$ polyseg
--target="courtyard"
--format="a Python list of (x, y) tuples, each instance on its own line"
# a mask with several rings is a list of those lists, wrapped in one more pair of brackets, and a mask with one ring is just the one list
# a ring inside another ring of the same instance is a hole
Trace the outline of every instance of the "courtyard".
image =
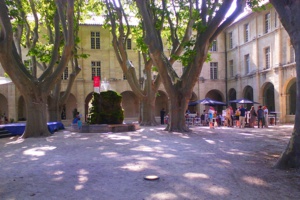
[[(177, 200), (188, 199), (206, 200), (277, 199), (298, 199), (300, 195), (300, 170), (277, 170), (272, 167), (286, 146), (292, 131), (293, 125), (277, 125), (267, 129), (247, 128), (243, 129), (222, 127), (214, 129), (206, 127), (191, 127), (192, 131), (188, 134), (176, 133), (171, 133), (163, 131), (164, 126), (150, 127), (142, 127), (138, 130), (133, 132), (111, 133), (79, 133), (71, 132), (68, 128), (55, 133), (51, 137), (43, 138), (29, 138), (25, 140), (19, 140), (15, 137), (5, 138), (0, 139), (0, 199), (25, 200), (46, 199), (115, 200)], [(144, 180), (147, 175), (159, 175), (159, 180)]]

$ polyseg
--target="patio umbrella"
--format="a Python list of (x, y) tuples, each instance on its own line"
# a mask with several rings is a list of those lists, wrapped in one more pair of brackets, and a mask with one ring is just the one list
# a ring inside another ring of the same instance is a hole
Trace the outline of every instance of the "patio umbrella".
[(238, 99), (229, 101), (231, 103), (248, 104), (260, 104), (260, 103), (244, 98), (240, 98), (242, 99)]
[(212, 106), (226, 106), (227, 104), (223, 102), (214, 100), (209, 98), (205, 98), (201, 100), (196, 101), (199, 102), (201, 104)]
[(194, 102), (190, 102), (189, 101), (188, 106), (194, 106), (200, 103), (197, 102), (199, 101), (192, 101)]

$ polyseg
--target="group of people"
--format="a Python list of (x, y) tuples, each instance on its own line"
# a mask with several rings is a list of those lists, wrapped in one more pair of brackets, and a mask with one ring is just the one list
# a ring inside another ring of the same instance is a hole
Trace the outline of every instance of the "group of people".
[(209, 125), (209, 127), (213, 129), (218, 126), (222, 126), (220, 125), (224, 124), (225, 118), (222, 114), (218, 113), (214, 108), (215, 107), (210, 106), (210, 107), (207, 113), (206, 110), (203, 110), (203, 112), (200, 117), (202, 126), (203, 125)]
[[(214, 127), (223, 125), (229, 127), (234, 127), (245, 128), (247, 123), (250, 128), (254, 128), (257, 122), (258, 129), (263, 127), (268, 128), (269, 123), (268, 122), (268, 116), (269, 112), (267, 106), (259, 106), (256, 111), (253, 105), (249, 111), (241, 105), (234, 111), (231, 106), (228, 106), (225, 111), (225, 115), (220, 113), (218, 114), (216, 110), (211, 106), (208, 111), (204, 110), (201, 116), (197, 112), (194, 120), (200, 121), (202, 125), (209, 125), (210, 128), (214, 128)], [(160, 112), (161, 120), (161, 124), (165, 124), (167, 123), (165, 115), (165, 109), (163, 108)], [(187, 109), (186, 114), (186, 118), (188, 118), (190, 113)]]
[(246, 118), (249, 123), (249, 128), (254, 128), (256, 122), (257, 120), (257, 124), (258, 128), (264, 128), (262, 127), (268, 128), (268, 116), (269, 112), (267, 106), (262, 106), (260, 105), (257, 110), (257, 112), (254, 107), (255, 106), (252, 106), (249, 112), (242, 105), (237, 108), (235, 112), (233, 112), (232, 106), (228, 106), (226, 110), (226, 120), (225, 125), (229, 127), (233, 127), (234, 126), (233, 122), (235, 118), (236, 123), (236, 127), (243, 128), (244, 128), (246, 123)]
[(236, 123), (236, 127), (243, 128), (245, 127), (246, 110), (242, 104), (235, 112), (233, 112), (233, 108), (230, 106), (227, 107), (226, 112), (226, 120), (225, 125), (227, 125), (228, 127), (232, 127), (234, 126), (233, 122), (235, 118)]
[(250, 112), (250, 119), (253, 118), (251, 122), (250, 127), (252, 127), (253, 129), (257, 116), (257, 122), (258, 128), (264, 128), (262, 127), (268, 128), (269, 123), (268, 118), (268, 116), (269, 112), (267, 106), (259, 106), (257, 111), (255, 111), (254, 106), (252, 106)]

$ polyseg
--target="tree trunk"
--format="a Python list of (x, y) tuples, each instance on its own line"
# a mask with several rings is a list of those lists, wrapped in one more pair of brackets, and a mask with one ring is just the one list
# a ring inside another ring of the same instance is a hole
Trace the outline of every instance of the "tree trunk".
[(281, 155), (281, 156), (275, 165), (276, 168), (281, 169), (296, 168), (300, 168), (300, 115), (300, 100), (299, 102), (300, 96), (300, 33), (298, 33), (298, 38), (292, 38), (295, 51), (296, 67), (296, 72), (297, 76), (296, 85), (297, 90), (296, 95), (296, 100), (297, 98), (296, 105), (295, 120), (294, 129), (292, 135), (288, 144), (285, 150)]
[(190, 131), (185, 122), (185, 114), (187, 106), (187, 102), (185, 97), (178, 91), (175, 91), (170, 97), (170, 101), (169, 112), (170, 116), (168, 125), (165, 130), (167, 131), (174, 132), (188, 132)]
[(48, 108), (49, 120), (50, 122), (54, 122), (61, 121), (60, 114), (61, 112), (58, 101), (55, 97), (54, 99), (49, 100), (48, 104)]
[(140, 125), (143, 126), (154, 126), (158, 125), (157, 121), (155, 119), (155, 101), (156, 99), (155, 94), (150, 93), (152, 94), (147, 98), (145, 98), (141, 100), (141, 108), (142, 106), (141, 115), (141, 120)]
[(300, 138), (299, 133), (293, 132), (289, 142), (284, 152), (282, 153), (280, 158), (275, 165), (275, 168), (281, 169), (298, 168), (300, 167)]
[(27, 113), (27, 118), (26, 127), (24, 132), (21, 138), (35, 137), (39, 137), (48, 136), (50, 135), (47, 124), (47, 99), (46, 97), (38, 96), (26, 96), (28, 97), (24, 97), (27, 111), (31, 111)]

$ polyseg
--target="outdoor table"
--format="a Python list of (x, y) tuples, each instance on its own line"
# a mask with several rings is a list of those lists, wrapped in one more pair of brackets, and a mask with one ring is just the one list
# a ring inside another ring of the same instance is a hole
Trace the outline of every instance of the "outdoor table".
[(276, 126), (277, 116), (277, 114), (280, 114), (280, 112), (277, 112), (273, 111), (269, 113), (272, 114), (275, 116), (275, 122), (274, 122)]

